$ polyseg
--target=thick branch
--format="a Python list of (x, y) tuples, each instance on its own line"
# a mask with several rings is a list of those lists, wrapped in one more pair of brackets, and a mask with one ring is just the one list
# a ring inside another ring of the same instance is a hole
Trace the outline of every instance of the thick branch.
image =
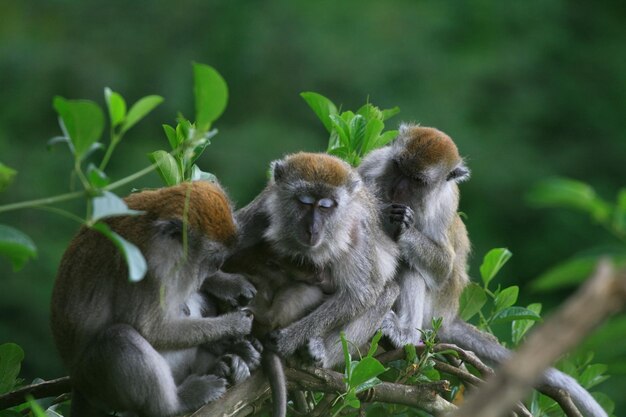
[(455, 417), (466, 416), (497, 417), (511, 409), (513, 404), (523, 397), (539, 379), (543, 371), (547, 368), (561, 355), (572, 348), (609, 315), (619, 310), (626, 299), (626, 271), (616, 273), (610, 263), (603, 261), (598, 267), (593, 277), (548, 320), (530, 335), (527, 342), (503, 364), (484, 386), (467, 399), (461, 408), (451, 415)]
[(43, 382), (26, 386), (16, 390), (0, 396), (0, 410), (12, 407), (24, 403), (27, 395), (30, 395), (36, 399), (50, 397), (56, 397), (70, 391), (71, 389), (70, 377), (64, 377), (57, 379)]

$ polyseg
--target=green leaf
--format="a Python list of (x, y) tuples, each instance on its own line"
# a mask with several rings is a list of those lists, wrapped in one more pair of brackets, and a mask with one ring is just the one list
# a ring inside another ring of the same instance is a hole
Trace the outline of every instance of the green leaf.
[(331, 133), (333, 129), (333, 125), (330, 116), (338, 113), (336, 106), (327, 98), (315, 92), (302, 92), (300, 95), (307, 103), (321, 121), (328, 132)]
[(358, 114), (354, 116), (350, 122), (349, 127), (350, 142), (352, 149), (357, 150), (357, 151), (361, 149), (363, 142), (366, 129), (366, 122), (365, 118), (361, 115)]
[(613, 219), (613, 226), (618, 232), (625, 233), (626, 231), (626, 188), (619, 190), (617, 198), (617, 205), (616, 203)]
[(489, 283), (494, 277), (506, 262), (511, 258), (512, 254), (508, 249), (504, 248), (497, 248), (491, 250), (486, 254), (480, 267), (480, 271), (482, 279), (485, 285), (487, 287)]
[(593, 392), (592, 395), (593, 397), (601, 406), (608, 414), (610, 416), (612, 416), (615, 410), (615, 403), (606, 394), (599, 392)]
[(592, 187), (585, 183), (567, 178), (551, 178), (538, 183), (531, 190), (527, 195), (530, 204), (540, 207), (563, 207), (570, 208), (589, 213), (596, 221), (603, 221), (607, 219), (611, 211), (610, 205), (598, 197)]
[(372, 357), (376, 352), (378, 348), (378, 344), (380, 340), (382, 337), (382, 331), (378, 330), (372, 339), (367, 355), (368, 357)]
[(359, 393), (365, 391), (374, 387), (382, 383), (382, 381), (378, 378), (374, 377), (355, 387), (355, 393)]
[(515, 320), (530, 320), (539, 321), (542, 319), (538, 314), (531, 310), (523, 307), (519, 307), (509, 307), (503, 310), (496, 313), (490, 321), (491, 324), (497, 324), (511, 322)]
[(58, 96), (54, 98), (53, 105), (60, 117), (62, 125), (73, 146), (74, 155), (78, 159), (83, 159), (85, 153), (91, 149), (92, 145), (97, 142), (101, 135), (104, 127), (104, 116), (99, 106), (92, 101), (82, 100), (67, 100), (62, 97)]
[(166, 124), (163, 124), (162, 126), (172, 150), (176, 150), (180, 145), (182, 142), (177, 134), (176, 130), (171, 126)]
[(121, 124), (126, 116), (126, 105), (125, 101), (121, 95), (106, 87), (104, 91), (105, 91), (105, 99), (109, 113), (112, 128)]
[(17, 171), (1, 163), (0, 164), (0, 192), (4, 191), (13, 181)]
[[(530, 328), (535, 324), (535, 320), (516, 320), (512, 322), (512, 340), (514, 345), (518, 345), (521, 341)], [(542, 308), (542, 304), (538, 303), (534, 303), (527, 306), (528, 310), (532, 311), (538, 315), (541, 313)]]
[(142, 119), (161, 103), (163, 102), (163, 97), (156, 95), (151, 95), (142, 98), (135, 103), (130, 109), (123, 123), (121, 130), (123, 132), (127, 131)]
[(349, 381), (351, 386), (354, 387), (364, 383), (366, 381), (379, 375), (384, 372), (385, 372), (386, 368), (376, 359), (372, 357), (367, 356), (360, 360), (359, 362), (352, 372), (351, 378)]
[(460, 298), (460, 302), (459, 315), (463, 320), (467, 321), (480, 311), (488, 299), (483, 289), (478, 284), (471, 282), (464, 290)]
[(404, 349), (406, 357), (406, 361), (410, 363), (416, 363), (417, 359), (417, 354), (415, 345), (411, 344), (405, 344)]
[(495, 312), (500, 311), (505, 308), (512, 306), (516, 303), (519, 293), (519, 286), (512, 286), (506, 288), (499, 293), (495, 298), (494, 302)]
[(0, 395), (11, 391), (14, 387), (21, 368), (21, 363), (24, 358), (24, 353), (21, 347), (14, 343), (5, 343), (0, 346)]
[(339, 140), (340, 145), (348, 149), (352, 149), (350, 141), (350, 131), (349, 126), (343, 118), (337, 115), (330, 115), (330, 117), (334, 131), (337, 132)]
[(382, 113), (383, 121), (385, 121), (394, 116), (400, 112), (400, 108), (397, 106), (390, 109), (382, 110)]
[(228, 100), (228, 92), (227, 85), (222, 77), (213, 67), (206, 65), (195, 63), (193, 64), (194, 80), (194, 87), (196, 118), (196, 127), (201, 131), (208, 131), (212, 122), (216, 120), (222, 114), (226, 107)]
[(531, 289), (539, 291), (549, 291), (574, 286), (582, 282), (591, 275), (599, 260), (600, 256), (589, 255), (591, 256), (578, 257), (570, 259), (551, 268), (534, 280), (531, 284)]
[(360, 400), (356, 397), (356, 393), (354, 392), (350, 392), (345, 398), (344, 403), (353, 408), (360, 408)]
[(163, 150), (159, 150), (148, 155), (151, 162), (157, 164), (156, 170), (167, 186), (170, 186), (178, 184), (182, 182), (181, 173), (175, 158), (171, 155)]
[(601, 364), (593, 364), (587, 366), (582, 373), (578, 379), (580, 383), (584, 388), (589, 389), (603, 382), (609, 378), (609, 375), (604, 375), (608, 368), (607, 365)]
[(92, 199), (93, 213), (91, 219), (92, 222), (96, 222), (101, 219), (108, 217), (126, 215), (139, 215), (145, 212), (129, 209), (124, 200), (113, 193), (109, 191), (104, 191), (102, 196), (99, 196)]
[(96, 189), (100, 189), (106, 187), (110, 182), (110, 180), (104, 172), (98, 169), (94, 164), (90, 163), (87, 169), (87, 177), (90, 185)]
[(29, 259), (36, 257), (37, 253), (35, 245), (30, 237), (15, 228), (0, 224), (0, 255), (8, 258), (12, 265), (14, 271), (20, 270)]
[(367, 103), (358, 109), (356, 113), (365, 117), (366, 121), (375, 120), (383, 121), (383, 117), (382, 113), (380, 109), (370, 103)]
[(217, 179), (215, 175), (213, 174), (201, 171), (199, 167), (198, 166), (194, 164), (192, 167), (192, 172), (190, 180), (193, 181), (205, 181), (213, 183), (217, 183)]
[(379, 136), (379, 137), (376, 141), (374, 146), (373, 149), (376, 149), (384, 146), (390, 142), (398, 136), (399, 132), (398, 130), (392, 130), (386, 132)]
[(91, 227), (98, 231), (108, 238), (120, 251), (124, 257), (128, 267), (128, 277), (130, 281), (135, 282), (140, 281), (145, 275), (147, 271), (147, 266), (146, 261), (141, 252), (135, 245), (129, 242), (115, 232), (110, 229), (106, 223), (98, 222)]
[(344, 356), (345, 368), (345, 372), (346, 382), (350, 381), (351, 377), (352, 366), (351, 355), (348, 347), (348, 343), (345, 336), (345, 334), (342, 330), (340, 333), (340, 339), (342, 347), (342, 351)]
[(43, 409), (31, 395), (27, 395), (26, 398), (28, 404), (32, 412), (35, 417), (49, 417)]
[(372, 150), (373, 150), (384, 127), (384, 123), (381, 121), (376, 119), (372, 119), (367, 122), (366, 128), (364, 134), (364, 139), (361, 148), (360, 152), (363, 157)]

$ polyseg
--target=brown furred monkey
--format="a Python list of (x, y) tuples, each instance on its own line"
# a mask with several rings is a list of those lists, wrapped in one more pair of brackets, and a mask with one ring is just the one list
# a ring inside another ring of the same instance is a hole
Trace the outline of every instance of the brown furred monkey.
[[(363, 161), (359, 169), (364, 180), (383, 202), (382, 216), (387, 231), (398, 243), (401, 258), (396, 279), (400, 286), (400, 294), (391, 313), (386, 318), (382, 329), (396, 347), (420, 342), (420, 334), (417, 329), (429, 328), (432, 318), (442, 317), (444, 321), (438, 335), (442, 341), (454, 343), (465, 349), (473, 351), (481, 358), (493, 364), (503, 361), (511, 353), (492, 336), (463, 321), (458, 315), (458, 299), (468, 281), (466, 270), (470, 244), (465, 227), (458, 213), (459, 192), (457, 183), (469, 178), (469, 172), (450, 137), (436, 129), (410, 125), (401, 125), (399, 135), (390, 145), (372, 152)], [(572, 378), (554, 369), (549, 369), (544, 375), (542, 383), (566, 390), (586, 417), (606, 417), (606, 413), (587, 391)]]
[[(339, 158), (325, 154), (297, 153), (271, 163), (272, 176), (266, 189), (251, 203), (235, 213), (241, 228), (240, 245), (234, 256), (234, 262), (228, 261), (233, 271), (260, 275), (248, 278), (258, 286), (257, 298), (266, 297), (265, 307), (256, 300), (251, 307), (257, 316), (289, 311), (288, 318), (280, 317), (280, 327), (271, 333), (263, 357), (272, 385), (275, 415), (284, 415), (286, 400), (280, 365), (275, 353), (287, 358), (301, 347), (307, 348), (318, 364), (331, 367), (343, 359), (338, 331), (345, 330), (347, 339), (359, 347), (373, 335), (398, 294), (398, 287), (393, 281), (397, 256), (397, 247), (381, 228), (377, 208), (378, 203), (364, 186), (357, 172)], [(258, 260), (251, 263), (244, 260), (255, 256)], [(274, 322), (270, 316), (266, 322)]]
[[(126, 262), (113, 243), (94, 230), (83, 227), (71, 242), (61, 261), (53, 292), (51, 325), (56, 345), (73, 381), (72, 415), (76, 417), (105, 416), (111, 410), (132, 412), (142, 416), (158, 417), (178, 415), (195, 410), (207, 402), (218, 398), (225, 390), (226, 380), (207, 373), (215, 361), (200, 345), (213, 343), (225, 338), (249, 334), (253, 317), (250, 312), (241, 310), (215, 317), (205, 317), (206, 300), (198, 292), (205, 277), (215, 274), (236, 241), (236, 226), (228, 199), (218, 184), (194, 182), (156, 190), (132, 194), (125, 199), (129, 208), (142, 211), (142, 215), (113, 217), (106, 220), (111, 229), (138, 247), (147, 260), (148, 272), (142, 281), (135, 283), (128, 282)], [(241, 276), (229, 276), (235, 283), (229, 286), (204, 285), (206, 289), (215, 288), (214, 296), (229, 298), (254, 296), (254, 288)], [(183, 224), (187, 224), (187, 254), (182, 244)], [(215, 279), (222, 282), (229, 277), (218, 273)]]

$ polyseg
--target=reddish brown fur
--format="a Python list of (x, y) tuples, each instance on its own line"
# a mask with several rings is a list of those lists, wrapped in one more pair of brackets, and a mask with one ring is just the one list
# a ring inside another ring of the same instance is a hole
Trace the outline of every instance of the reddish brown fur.
[(349, 178), (350, 171), (347, 165), (337, 158), (326, 154), (310, 153), (301, 152), (287, 157), (285, 162), (287, 166), (286, 172), (290, 172), (290, 176), (303, 179), (310, 182), (319, 182), (336, 186), (340, 186), (346, 184)]
[(190, 182), (166, 188), (140, 192), (124, 198), (130, 209), (146, 211), (149, 217), (155, 217), (159, 219), (183, 219), (185, 201), (189, 194), (187, 221), (191, 228), (200, 231), (211, 239), (226, 243), (230, 242), (235, 238), (236, 228), (232, 216), (229, 201), (219, 186), (205, 181)]
[(400, 154), (399, 157), (401, 163), (412, 172), (419, 172), (428, 167), (438, 163), (443, 164), (445, 168), (450, 170), (454, 168), (461, 160), (456, 146), (450, 137), (444, 133), (434, 128), (416, 126), (408, 128), (405, 134), (407, 138), (406, 146)]

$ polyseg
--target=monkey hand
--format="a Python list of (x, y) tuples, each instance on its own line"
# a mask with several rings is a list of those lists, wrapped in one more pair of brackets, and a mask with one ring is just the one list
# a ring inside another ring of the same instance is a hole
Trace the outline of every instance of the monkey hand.
[(415, 345), (419, 344), (421, 336), (420, 332), (417, 329), (405, 328), (400, 325), (399, 320), (394, 311), (389, 311), (385, 317), (381, 326), (382, 334), (387, 337), (393, 345), (397, 348), (403, 347), (404, 345), (411, 344)]
[(414, 212), (409, 206), (393, 203), (384, 208), (385, 221), (384, 223), (387, 234), (395, 240), (398, 240), (414, 223)]
[(203, 289), (216, 297), (229, 303), (232, 307), (245, 306), (253, 299), (256, 294), (256, 288), (243, 275), (226, 273), (219, 271), (218, 273), (206, 279), (203, 285)]
[(235, 385), (250, 377), (250, 369), (244, 360), (239, 356), (235, 354), (226, 354), (221, 357), (219, 362), (215, 367), (215, 371), (216, 375), (227, 380), (231, 385)]
[(247, 308), (243, 308), (220, 316), (220, 318), (226, 322), (225, 324), (229, 327), (231, 336), (241, 336), (250, 334), (252, 328), (252, 324), (254, 316), (251, 310)]
[(283, 358), (290, 356), (294, 353), (299, 346), (296, 341), (297, 338), (293, 336), (288, 328), (284, 328), (275, 330), (269, 333), (264, 344), (265, 348), (276, 353)]

